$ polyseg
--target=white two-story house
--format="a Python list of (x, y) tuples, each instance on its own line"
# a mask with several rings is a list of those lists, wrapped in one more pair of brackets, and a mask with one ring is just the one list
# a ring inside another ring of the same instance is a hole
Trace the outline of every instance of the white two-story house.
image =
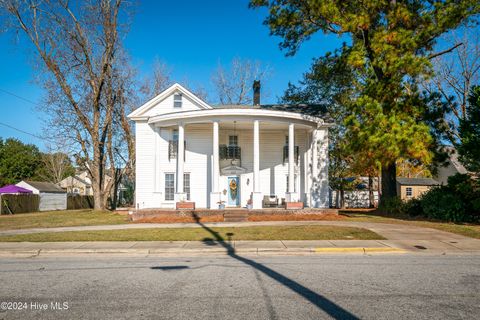
[(312, 106), (260, 105), (260, 87), (258, 81), (254, 87), (254, 106), (238, 105), (211, 106), (180, 85), (176, 83), (130, 114), (129, 118), (135, 121), (136, 143), (136, 209), (155, 208), (174, 208), (177, 202), (194, 202), (197, 208), (219, 209), (219, 203), (229, 207), (244, 207), (249, 203), (255, 210), (265, 206), (265, 199), (278, 199), (278, 204), (289, 202), (302, 202), (306, 207), (325, 208), (329, 207), (328, 176), (328, 129), (331, 124), (325, 122), (318, 108)]

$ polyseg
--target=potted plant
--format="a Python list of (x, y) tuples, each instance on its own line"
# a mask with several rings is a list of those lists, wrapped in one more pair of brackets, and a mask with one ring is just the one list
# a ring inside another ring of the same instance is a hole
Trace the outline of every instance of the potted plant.
[(221, 210), (225, 209), (225, 201), (221, 200), (216, 203), (219, 205), (219, 209)]
[(247, 206), (246, 206), (248, 210), (254, 209), (253, 208), (253, 202), (251, 198), (247, 201)]

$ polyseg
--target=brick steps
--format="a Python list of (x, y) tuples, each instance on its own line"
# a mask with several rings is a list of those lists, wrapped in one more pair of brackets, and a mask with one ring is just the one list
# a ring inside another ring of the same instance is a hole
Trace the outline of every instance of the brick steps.
[(224, 214), (224, 221), (227, 222), (243, 222), (248, 221), (248, 212), (230, 212)]

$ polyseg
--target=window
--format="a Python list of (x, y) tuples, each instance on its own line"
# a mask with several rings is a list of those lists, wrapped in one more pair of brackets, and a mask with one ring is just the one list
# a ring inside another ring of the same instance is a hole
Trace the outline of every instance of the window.
[[(178, 133), (178, 129), (173, 129), (171, 132), (171, 140), (169, 140), (169, 143), (168, 156), (170, 162), (172, 159), (176, 159), (177, 155), (178, 147), (179, 136)], [(186, 161), (186, 148), (187, 148), (186, 144), (186, 140), (184, 140), (184, 161)]]
[(165, 176), (165, 200), (168, 201), (172, 201), (174, 200), (175, 186), (175, 175), (172, 173), (166, 173)]
[(185, 192), (187, 196), (187, 200), (190, 200), (190, 173), (184, 173), (184, 192)]
[(407, 187), (406, 190), (406, 196), (408, 197), (412, 197), (413, 195), (413, 191), (411, 187)]
[(236, 135), (233, 135), (229, 136), (229, 146), (238, 146), (238, 136)]
[[(174, 200), (175, 190), (175, 174), (173, 173), (166, 173), (165, 176), (165, 200), (168, 201), (172, 201)], [(185, 192), (187, 196), (187, 200), (190, 200), (190, 173), (184, 173), (184, 192)]]
[[(289, 148), (288, 144), (283, 147), (283, 162), (284, 164), (288, 162), (289, 158)], [(294, 146), (294, 161), (298, 166), (299, 160), (299, 146)]]
[(287, 136), (289, 135), (285, 136), (285, 146), (288, 146), (289, 144), (289, 136)]
[(180, 94), (175, 94), (174, 97), (174, 108), (181, 108), (182, 106), (182, 95)]

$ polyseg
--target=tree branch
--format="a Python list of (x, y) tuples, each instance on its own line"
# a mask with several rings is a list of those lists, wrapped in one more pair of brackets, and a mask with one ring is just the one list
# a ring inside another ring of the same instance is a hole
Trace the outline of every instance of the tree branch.
[(458, 47), (462, 45), (463, 45), (463, 43), (459, 43), (454, 46), (446, 50), (436, 53), (432, 54), (428, 56), (428, 59), (433, 59), (437, 57), (450, 52), (454, 50)]

